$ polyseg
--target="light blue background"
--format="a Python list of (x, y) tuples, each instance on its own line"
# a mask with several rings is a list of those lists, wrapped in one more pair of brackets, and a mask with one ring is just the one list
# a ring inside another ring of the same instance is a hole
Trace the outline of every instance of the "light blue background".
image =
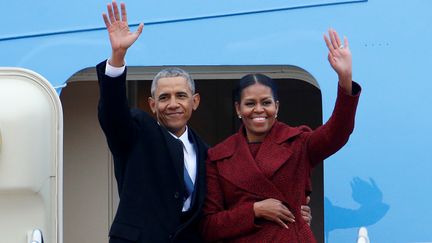
[[(399, 1), (382, 0), (362, 1), (334, 1), (266, 0), (236, 1), (230, 0), (210, 1), (194, 0), (172, 1), (152, 1), (132, 0), (127, 2), (130, 23), (136, 27), (139, 22), (146, 23), (143, 34), (127, 54), (128, 65), (141, 66), (174, 65), (293, 65), (305, 69), (316, 78), (322, 91), (324, 121), (330, 116), (335, 101), (337, 78), (327, 61), (327, 51), (322, 36), (330, 26), (348, 37), (353, 55), (353, 77), (363, 88), (357, 115), (355, 131), (344, 148), (325, 162), (326, 232), (329, 242), (355, 242), (359, 225), (366, 225), (373, 243), (432, 242), (431, 217), (432, 178), (430, 174), (432, 166), (431, 126), (432, 122), (431, 95), (432, 81), (429, 74), (432, 66), (432, 2), (427, 0)], [(3, 19), (0, 23), (0, 66), (17, 66), (31, 69), (43, 75), (55, 86), (61, 85), (77, 71), (93, 66), (110, 55), (110, 48), (101, 15), (106, 10), (106, 1), (27, 1), (19, 0), (3, 3)]]

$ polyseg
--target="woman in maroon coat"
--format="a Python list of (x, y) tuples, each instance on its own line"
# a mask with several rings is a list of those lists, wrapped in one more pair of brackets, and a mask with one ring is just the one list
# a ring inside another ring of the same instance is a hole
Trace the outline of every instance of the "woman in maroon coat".
[(351, 55), (346, 37), (343, 45), (334, 29), (329, 31), (329, 37), (323, 36), (329, 50), (328, 59), (339, 78), (337, 101), (332, 115), (329, 121), (314, 131), (305, 126), (291, 127), (276, 120), (279, 107), (276, 87), (272, 79), (264, 75), (258, 74), (247, 75), (240, 80), (235, 105), (237, 113), (243, 124), (238, 133), (233, 135), (208, 151), (207, 172), (207, 185), (208, 192), (203, 211), (204, 215), (201, 226), (204, 239), (209, 242), (240, 242), (255, 243), (270, 242), (305, 243), (316, 242), (310, 228), (301, 215), (301, 205), (305, 204), (307, 181), (311, 169), (318, 163), (333, 154), (345, 144), (353, 130), (355, 113), (361, 88), (358, 84), (352, 81), (352, 68)]

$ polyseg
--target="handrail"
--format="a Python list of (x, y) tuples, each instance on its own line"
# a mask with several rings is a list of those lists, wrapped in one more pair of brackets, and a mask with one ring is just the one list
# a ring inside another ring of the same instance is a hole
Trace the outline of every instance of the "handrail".
[(43, 239), (42, 231), (39, 229), (34, 229), (32, 232), (30, 240), (27, 242), (34, 243), (42, 243), (44, 242)]
[(368, 232), (366, 228), (365, 227), (361, 227), (359, 230), (357, 243), (370, 243), (369, 237), (368, 236)]

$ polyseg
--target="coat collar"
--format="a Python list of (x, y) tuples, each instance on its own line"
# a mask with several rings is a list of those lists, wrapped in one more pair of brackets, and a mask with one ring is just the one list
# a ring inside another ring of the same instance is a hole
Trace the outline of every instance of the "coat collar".
[[(235, 134), (217, 146), (209, 150), (209, 157), (210, 161), (218, 161), (217, 165), (220, 175), (232, 183), (246, 191), (268, 198), (275, 198), (279, 200), (287, 202), (282, 194), (272, 182), (271, 178), (274, 174), (288, 159), (292, 155), (292, 151), (287, 147), (283, 143), (289, 139), (303, 133), (301, 129), (289, 127), (289, 126), (279, 122), (276, 122), (262, 143), (260, 149), (257, 154), (255, 160), (252, 156), (249, 149), (247, 140), (244, 134), (244, 127), (240, 128), (239, 132)], [(261, 170), (257, 165), (257, 162), (265, 166)]]
[[(236, 152), (237, 148), (243, 140), (240, 138), (244, 138), (243, 142), (247, 143), (244, 130), (245, 130), (244, 126), (242, 125), (236, 134), (232, 135), (224, 141), (209, 150), (209, 157), (211, 161), (219, 160), (225, 158), (230, 157)], [(304, 130), (300, 128), (291, 127), (281, 122), (276, 121), (269, 132), (269, 134), (264, 138), (263, 145), (273, 144), (274, 145), (280, 145), (291, 138), (301, 134)], [(257, 157), (260, 156), (258, 152)], [(262, 150), (262, 148), (259, 149)]]
[(174, 137), (165, 127), (161, 126), (158, 127), (161, 131), (166, 142), (167, 148), (168, 151), (172, 162), (178, 177), (179, 182), (183, 184), (183, 176), (184, 164), (183, 149), (181, 143), (179, 143), (178, 139), (174, 138)]

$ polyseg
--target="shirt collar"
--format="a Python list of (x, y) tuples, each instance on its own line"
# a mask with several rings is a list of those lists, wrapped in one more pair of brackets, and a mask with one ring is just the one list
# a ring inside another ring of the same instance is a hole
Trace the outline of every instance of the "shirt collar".
[(178, 137), (171, 133), (174, 137), (179, 139), (184, 143), (182, 144), (186, 144), (190, 143), (188, 136), (189, 130), (188, 132), (188, 128), (186, 125), (185, 132), (179, 137)]
[[(179, 137), (174, 134), (167, 129), (166, 129), (170, 135), (177, 139), (180, 139), (183, 143), (188, 142), (190, 143), (188, 139), (188, 128), (187, 125), (185, 128), (185, 132)], [(157, 122), (159, 126), (162, 126), (158, 120)]]
[(169, 131), (168, 131), (170, 135), (172, 135), (175, 139), (179, 139), (183, 144), (183, 149), (184, 149), (189, 153), (193, 148), (192, 142), (189, 139), (189, 131), (187, 126), (186, 125), (185, 132), (179, 137), (178, 137), (174, 134)]

